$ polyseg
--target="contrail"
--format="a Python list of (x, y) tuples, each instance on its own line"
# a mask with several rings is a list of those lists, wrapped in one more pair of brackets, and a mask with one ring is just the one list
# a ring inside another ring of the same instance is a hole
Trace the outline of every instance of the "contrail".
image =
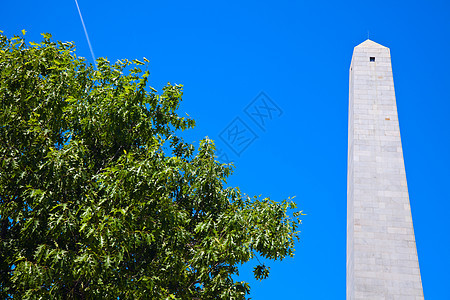
[(75, 1), (79, 14), (82, 24), (84, 31), (89, 47), (94, 63), (94, 64), (97, 69), (96, 59), (93, 50), (86, 28), (82, 15), (81, 11), (78, 4), (77, 0), (75, 0)]

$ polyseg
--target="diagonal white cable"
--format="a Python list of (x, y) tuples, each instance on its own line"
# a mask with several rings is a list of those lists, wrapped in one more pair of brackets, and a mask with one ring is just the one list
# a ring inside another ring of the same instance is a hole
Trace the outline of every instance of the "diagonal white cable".
[(77, 0), (75, 0), (76, 5), (79, 13), (80, 19), (81, 20), (84, 31), (88, 44), (92, 57), (92, 58), (94, 62), (95, 67), (97, 68), (96, 59), (93, 50), (87, 31), (81, 11), (78, 4)]

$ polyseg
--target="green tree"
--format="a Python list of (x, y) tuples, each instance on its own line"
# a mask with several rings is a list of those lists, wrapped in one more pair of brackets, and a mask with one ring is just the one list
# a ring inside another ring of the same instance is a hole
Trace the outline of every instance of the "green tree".
[[(231, 166), (217, 162), (213, 142), (207, 138), (201, 141), (198, 149), (180, 139), (179, 132), (194, 127), (194, 120), (176, 113), (182, 98), (182, 86), (167, 84), (159, 95), (148, 83), (149, 72), (140, 69), (145, 62), (122, 60), (113, 64), (105, 59), (98, 59), (98, 70), (76, 55), (73, 42), (54, 42), (49, 34), (44, 34), (42, 43), (26, 43), (22, 36), (7, 37), (0, 33), (0, 238), (0, 297), (19, 299), (57, 298), (148, 299), (243, 299), (249, 292), (249, 284), (236, 280), (239, 266), (257, 256), (273, 260), (293, 256), (294, 242), (298, 239), (299, 211), (291, 217), (286, 213), (296, 205), (289, 199), (279, 203), (266, 198), (248, 197), (237, 188), (226, 187), (226, 179), (232, 172)], [(257, 280), (268, 277), (268, 267), (258, 264), (253, 271)]]

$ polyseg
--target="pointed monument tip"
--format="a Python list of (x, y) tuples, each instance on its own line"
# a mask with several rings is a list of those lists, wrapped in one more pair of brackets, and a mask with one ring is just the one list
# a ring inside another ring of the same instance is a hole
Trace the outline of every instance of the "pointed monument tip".
[(369, 39), (368, 39), (366, 40), (360, 44), (355, 47), (362, 48), (388, 48), (375, 42)]

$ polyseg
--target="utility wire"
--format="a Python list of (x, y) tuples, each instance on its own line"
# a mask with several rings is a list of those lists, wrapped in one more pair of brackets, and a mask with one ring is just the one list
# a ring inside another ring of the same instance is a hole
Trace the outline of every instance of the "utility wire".
[(96, 60), (90, 40), (88, 34), (81, 11), (78, 4), (77, 0), (75, 0), (75, 1), (82, 24), (84, 31), (88, 44), (95, 67), (97, 70), (97, 65)]

